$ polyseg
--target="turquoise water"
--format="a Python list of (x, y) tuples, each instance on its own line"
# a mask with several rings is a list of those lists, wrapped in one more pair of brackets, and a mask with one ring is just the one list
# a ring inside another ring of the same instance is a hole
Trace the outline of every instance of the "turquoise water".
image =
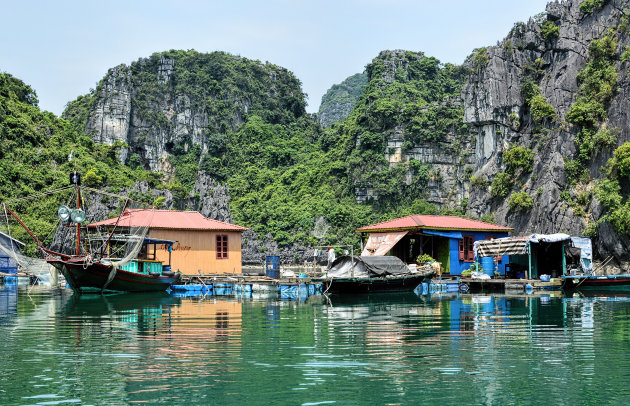
[(427, 297), (405, 294), (323, 299), (315, 296), (304, 302), (210, 297), (202, 299), (178, 298), (159, 295), (73, 296), (69, 290), (0, 286), (0, 404), (9, 405), (93, 404), (97, 405), (160, 404), (198, 404), (241, 405), (250, 404), (325, 405), (491, 404), (496, 405), (554, 404), (629, 404), (630, 396), (630, 298), (547, 295), (517, 296), (447, 295)]

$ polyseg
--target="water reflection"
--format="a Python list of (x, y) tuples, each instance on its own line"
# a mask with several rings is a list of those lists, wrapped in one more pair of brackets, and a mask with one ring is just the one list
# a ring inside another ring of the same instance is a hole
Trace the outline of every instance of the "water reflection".
[[(157, 403), (182, 404), (314, 404), (331, 401), (340, 404), (478, 403), (501, 404), (533, 404), (554, 400), (565, 404), (609, 402), (626, 404), (627, 396), (616, 383), (630, 377), (630, 297), (615, 297), (602, 295), (565, 297), (558, 293), (533, 295), (475, 295), (441, 294), (427, 297), (413, 294), (313, 297), (303, 302), (219, 297), (175, 297), (164, 294), (93, 296), (75, 296), (64, 290), (56, 291), (0, 286), (0, 333), (6, 342), (0, 350), (0, 389), (5, 397), (2, 403), (77, 402), (98, 404)], [(19, 389), (13, 382), (24, 382)]]

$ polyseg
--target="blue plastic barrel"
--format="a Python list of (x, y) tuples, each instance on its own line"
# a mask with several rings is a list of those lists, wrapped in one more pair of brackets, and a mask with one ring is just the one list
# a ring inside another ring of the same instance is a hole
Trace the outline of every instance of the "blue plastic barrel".
[(280, 265), (279, 262), (279, 256), (267, 256), (266, 259), (266, 269), (269, 270), (279, 270)]
[(279, 276), (280, 264), (279, 260), (279, 256), (267, 256), (266, 259), (266, 276), (270, 277), (271, 278), (278, 278)]
[(481, 259), (481, 263), (482, 269), (485, 274), (490, 276), (493, 277), (494, 275), (494, 258), (492, 257), (482, 257)]

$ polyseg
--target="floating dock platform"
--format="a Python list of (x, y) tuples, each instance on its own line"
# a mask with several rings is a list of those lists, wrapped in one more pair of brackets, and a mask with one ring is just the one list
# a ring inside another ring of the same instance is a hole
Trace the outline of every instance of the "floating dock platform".
[(563, 281), (559, 278), (552, 279), (548, 282), (544, 282), (540, 280), (528, 279), (483, 279), (461, 278), (453, 278), (451, 279), (433, 279), (429, 285), (425, 287), (423, 286), (419, 287), (423, 294), (426, 288), (427, 293), (444, 292), (458, 292), (462, 293), (518, 291), (523, 292), (538, 290), (562, 290)]
[(271, 278), (264, 276), (230, 275), (183, 275), (178, 284), (170, 286), (172, 291), (176, 296), (195, 296), (204, 295), (227, 296), (262, 297), (278, 296), (282, 299), (304, 299), (314, 295), (322, 295), (324, 286), (319, 282), (314, 282), (308, 277), (295, 277)]

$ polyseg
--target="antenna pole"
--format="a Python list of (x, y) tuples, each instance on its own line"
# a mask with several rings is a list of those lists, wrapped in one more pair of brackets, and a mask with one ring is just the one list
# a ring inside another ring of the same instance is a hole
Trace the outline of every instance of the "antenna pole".
[[(76, 236), (77, 234), (76, 243), (76, 255), (80, 257), (80, 240), (81, 236), (80, 223), (76, 223)], [(77, 193), (77, 209), (81, 209), (81, 202), (80, 187), (77, 183), (76, 187)]]

